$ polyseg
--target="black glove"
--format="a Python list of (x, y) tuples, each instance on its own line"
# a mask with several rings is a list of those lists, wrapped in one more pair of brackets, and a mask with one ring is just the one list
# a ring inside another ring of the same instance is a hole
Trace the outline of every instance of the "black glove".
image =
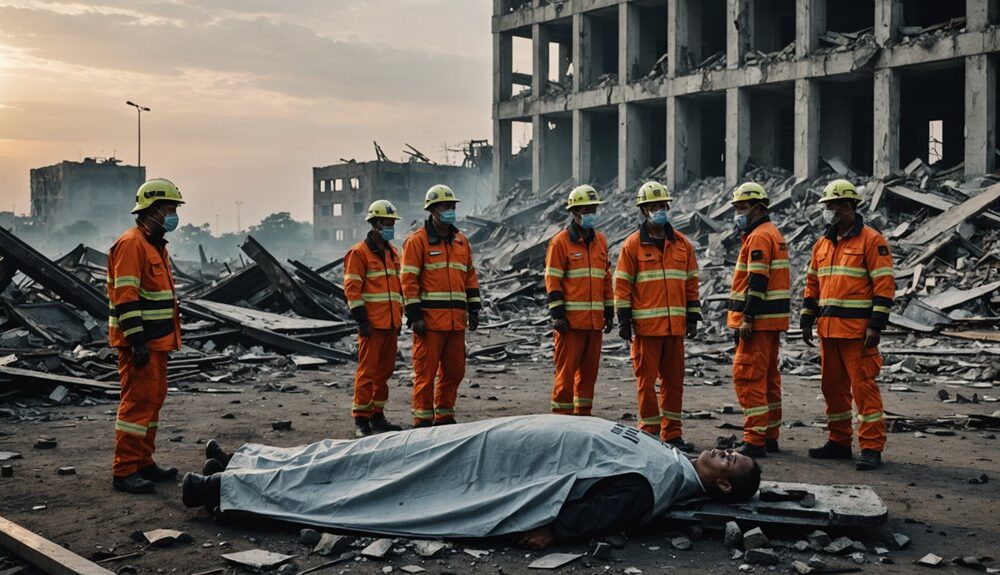
[(614, 315), (613, 310), (605, 310), (604, 319), (604, 333), (610, 333), (614, 326)]
[(132, 363), (135, 368), (141, 368), (147, 365), (150, 359), (150, 353), (146, 343), (133, 345), (132, 350)]
[(478, 314), (468, 314), (468, 329), (471, 331), (476, 331), (478, 328), (480, 323)]
[(414, 333), (420, 336), (424, 336), (426, 333), (426, 325), (424, 319), (416, 319), (411, 324), (411, 328)]
[(619, 335), (622, 339), (631, 343), (633, 338), (632, 323), (631, 321), (622, 321), (619, 326)]
[(360, 336), (365, 337), (370, 337), (372, 332), (371, 330), (371, 326), (370, 322), (365, 321), (358, 324), (358, 332)]

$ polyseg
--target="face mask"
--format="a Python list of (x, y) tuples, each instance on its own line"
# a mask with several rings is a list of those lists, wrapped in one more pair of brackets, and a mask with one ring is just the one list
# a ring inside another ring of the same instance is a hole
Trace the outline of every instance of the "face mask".
[(452, 210), (446, 210), (439, 212), (439, 217), (441, 222), (447, 224), (454, 224), (456, 220), (457, 216), (456, 212), (453, 208)]
[(745, 231), (749, 226), (748, 218), (747, 214), (737, 214), (734, 219), (734, 223), (736, 227), (740, 230)]
[(658, 226), (663, 226), (667, 223), (668, 219), (667, 210), (659, 210), (652, 212), (648, 213), (648, 217), (649, 221)]
[(828, 210), (824, 209), (822, 212), (822, 217), (825, 224), (829, 225), (833, 225), (837, 223), (840, 219), (835, 210)]
[(381, 232), (382, 237), (386, 242), (393, 240), (395, 236), (395, 231), (394, 227), (382, 227)]
[(597, 216), (596, 218), (596, 214), (582, 214), (580, 225), (585, 229), (592, 229), (595, 227)]
[(179, 223), (179, 216), (175, 213), (173, 214), (169, 214), (164, 217), (163, 227), (165, 232), (172, 232), (178, 227)]

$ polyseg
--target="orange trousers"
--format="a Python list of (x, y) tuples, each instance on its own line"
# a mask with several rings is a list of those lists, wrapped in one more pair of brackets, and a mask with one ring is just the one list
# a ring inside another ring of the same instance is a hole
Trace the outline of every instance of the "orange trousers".
[[(631, 349), (635, 375), (637, 379), (640, 428), (654, 435), (658, 433), (664, 442), (682, 436), (682, 400), (684, 372), (684, 336), (635, 336)], [(656, 389), (657, 377), (661, 381), (658, 395)]]
[(414, 334), (413, 355), (414, 382), (412, 396), (412, 413), (415, 425), (432, 421), (438, 421), (454, 418), (458, 387), (465, 375), (466, 357), (464, 330), (428, 330), (424, 336)]
[(599, 368), (603, 333), (599, 330), (582, 330), (570, 329), (564, 334), (554, 331), (554, 352), (555, 372), (551, 404), (552, 413), (563, 414), (591, 415), (594, 391)]
[(121, 386), (120, 400), (115, 427), (115, 445), (113, 465), (113, 475), (117, 477), (128, 476), (154, 463), (155, 440), (159, 421), (159, 413), (167, 395), (167, 365), (168, 351), (149, 351), (149, 362), (141, 368), (136, 368), (131, 364), (132, 354), (131, 348), (118, 348), (118, 368)]
[(358, 336), (358, 360), (354, 383), (354, 396), (352, 406), (352, 417), (370, 417), (374, 414), (382, 413), (388, 397), (388, 387), (387, 382), (394, 370), (397, 348), (397, 329), (386, 330), (373, 328), (369, 337)]
[(882, 358), (877, 348), (866, 348), (861, 339), (841, 339), (821, 338), (821, 387), (826, 403), (827, 427), (830, 441), (850, 446), (852, 439), (852, 396), (857, 405), (858, 418), (860, 422), (858, 433), (860, 448), (882, 452), (886, 441), (886, 431), (881, 394), (875, 380), (883, 364)]
[(754, 331), (750, 339), (741, 339), (737, 345), (733, 366), (733, 380), (738, 399), (745, 417), (744, 430), (744, 441), (748, 444), (756, 446), (764, 446), (767, 439), (777, 439), (782, 421), (781, 388), (781, 380), (779, 371), (778, 354), (781, 331)]

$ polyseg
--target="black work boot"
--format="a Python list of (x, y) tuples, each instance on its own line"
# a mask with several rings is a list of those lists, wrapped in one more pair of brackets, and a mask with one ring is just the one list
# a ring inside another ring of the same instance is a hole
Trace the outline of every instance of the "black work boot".
[(825, 445), (819, 448), (812, 448), (808, 450), (809, 457), (820, 459), (852, 459), (852, 448), (848, 445), (846, 446), (832, 441), (828, 441)]
[(768, 449), (764, 446), (757, 446), (744, 442), (744, 444), (734, 451), (739, 454), (756, 459), (767, 457)]
[(209, 476), (226, 471), (226, 466), (218, 460), (214, 459), (207, 459), (203, 466), (203, 475)]
[(386, 416), (382, 412), (373, 414), (370, 420), (370, 424), (371, 428), (374, 433), (379, 433), (395, 431), (402, 431), (402, 426), (394, 424), (387, 420)]
[(870, 449), (863, 449), (859, 458), (856, 464), (856, 469), (863, 471), (872, 470), (878, 468), (881, 464), (881, 452)]
[(434, 423), (435, 426), (451, 425), (457, 423), (454, 417), (448, 417), (439, 420), (435, 420)]
[(206, 443), (205, 450), (205, 459), (214, 459), (220, 462), (225, 466), (228, 466), (232, 455), (223, 450), (216, 440), (212, 439)]
[(693, 452), (695, 449), (694, 444), (684, 441), (682, 437), (677, 437), (670, 440), (664, 441), (665, 444), (675, 447), (681, 451), (687, 453)]
[(139, 472), (136, 472), (123, 477), (113, 477), (113, 488), (119, 491), (135, 494), (139, 494), (152, 493), (156, 491), (155, 484), (151, 481), (145, 479), (140, 476)]
[(178, 469), (173, 467), (167, 468), (161, 467), (154, 462), (154, 463), (139, 470), (139, 475), (144, 479), (156, 482), (174, 481), (178, 475)]
[(413, 429), (430, 427), (433, 425), (431, 421), (426, 420), (423, 420), (419, 421), (413, 425)]
[(766, 451), (770, 453), (776, 453), (781, 452), (779, 446), (778, 439), (774, 438), (768, 438), (765, 443)]
[(219, 475), (205, 476), (193, 473), (186, 473), (183, 480), (182, 491), (182, 501), (186, 507), (195, 507), (202, 506), (211, 512), (214, 509), (219, 506), (221, 495), (221, 481)]
[(355, 417), (355, 438), (362, 438), (370, 436), (374, 434), (369, 418), (363, 417)]

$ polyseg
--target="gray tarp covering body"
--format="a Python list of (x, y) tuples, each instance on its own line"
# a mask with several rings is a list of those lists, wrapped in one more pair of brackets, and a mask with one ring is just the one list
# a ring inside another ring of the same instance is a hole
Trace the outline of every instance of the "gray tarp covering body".
[(645, 432), (597, 418), (554, 415), (532, 415), (501, 418), (465, 424), (416, 429), (373, 436), (358, 440), (327, 440), (291, 449), (248, 444), (236, 450), (221, 481), (221, 510), (256, 514), (299, 523), (391, 535), (437, 537), (485, 537), (526, 531), (553, 522), (566, 500), (576, 500), (600, 478), (639, 473), (651, 484), (655, 499), (654, 510), (644, 519), (649, 520), (677, 501), (703, 493), (693, 465), (681, 454)]

